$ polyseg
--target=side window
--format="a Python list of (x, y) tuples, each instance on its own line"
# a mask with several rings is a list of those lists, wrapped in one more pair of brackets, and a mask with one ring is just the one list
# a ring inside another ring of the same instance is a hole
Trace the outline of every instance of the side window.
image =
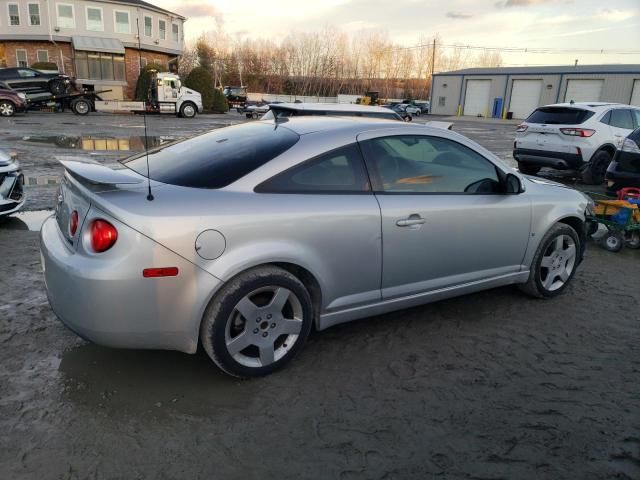
[(496, 168), (491, 162), (472, 150), (456, 142), (438, 137), (422, 136), (393, 136), (374, 139), (363, 142), (363, 151), (368, 169), (372, 176), (375, 191), (386, 193), (439, 193), (462, 194), (483, 194), (500, 193), (501, 187)]
[(609, 125), (611, 120), (611, 111), (608, 111), (602, 118), (600, 121), (602, 123)]
[(307, 161), (275, 176), (256, 187), (255, 191), (259, 193), (361, 193), (370, 191), (368, 179), (359, 149), (355, 143), (334, 150)]
[(25, 78), (35, 77), (36, 76), (36, 72), (29, 70), (20, 69), (18, 72), (19, 76)]
[(631, 110), (633, 116), (634, 122), (634, 127), (632, 128), (636, 128), (640, 127), (640, 110), (636, 109), (632, 109), (634, 110)]
[(633, 120), (631, 114), (631, 110), (627, 109), (615, 109), (611, 111), (611, 119), (609, 125), (614, 127), (632, 130), (633, 128)]

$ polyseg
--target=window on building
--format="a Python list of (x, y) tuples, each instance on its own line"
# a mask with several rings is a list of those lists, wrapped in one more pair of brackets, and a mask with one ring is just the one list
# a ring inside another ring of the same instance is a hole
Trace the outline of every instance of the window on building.
[(179, 26), (176, 24), (172, 24), (172, 38), (174, 42), (179, 42)]
[(129, 13), (126, 11), (114, 11), (115, 25), (115, 29), (116, 33), (123, 33), (127, 34), (130, 33), (130, 22)]
[(446, 97), (442, 96), (441, 95), (438, 99), (438, 106), (440, 107), (444, 107), (446, 102)]
[(29, 3), (28, 6), (29, 20), (29, 24), (33, 26), (37, 26), (41, 25), (40, 14), (40, 8), (39, 4), (35, 3)]
[(96, 7), (86, 7), (87, 26), (87, 30), (96, 31), (104, 31), (103, 17), (103, 13), (102, 8)]
[(75, 51), (75, 65), (77, 78), (92, 80), (110, 80), (125, 81), (124, 55), (94, 52)]
[(152, 37), (152, 17), (145, 16), (144, 19), (144, 35), (148, 37)]
[(19, 5), (15, 3), (8, 4), (9, 25), (12, 26), (19, 26), (20, 22)]
[(148, 63), (147, 59), (145, 58), (140, 58), (140, 69), (142, 69), (146, 67)]
[(48, 50), (37, 50), (37, 61), (40, 62), (48, 62), (49, 60)]
[(159, 20), (159, 25), (158, 23), (159, 29), (159, 35), (160, 39), (165, 40), (166, 38), (166, 22), (163, 20)]
[(20, 49), (16, 50), (16, 55), (17, 67), (28, 67), (27, 55), (27, 51), (23, 49)]
[(60, 28), (75, 28), (74, 9), (73, 5), (69, 4), (63, 4), (59, 3), (57, 6), (57, 26)]

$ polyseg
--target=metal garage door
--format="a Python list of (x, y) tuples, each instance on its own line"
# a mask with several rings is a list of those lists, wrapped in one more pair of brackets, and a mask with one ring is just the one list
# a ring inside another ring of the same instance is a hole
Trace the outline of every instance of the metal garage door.
[(487, 116), (489, 112), (489, 98), (490, 94), (491, 80), (467, 80), (467, 85), (466, 89), (463, 115), (479, 116), (477, 115)]
[(567, 84), (567, 88), (565, 96), (565, 101), (568, 102), (572, 100), (576, 102), (589, 102), (600, 101), (603, 84), (604, 80), (584, 79), (578, 80), (568, 80)]
[(510, 102), (509, 111), (513, 112), (513, 118), (522, 119), (526, 118), (539, 106), (542, 90), (542, 80), (513, 80)]
[(640, 80), (634, 80), (632, 94), (630, 102), (631, 105), (640, 106)]

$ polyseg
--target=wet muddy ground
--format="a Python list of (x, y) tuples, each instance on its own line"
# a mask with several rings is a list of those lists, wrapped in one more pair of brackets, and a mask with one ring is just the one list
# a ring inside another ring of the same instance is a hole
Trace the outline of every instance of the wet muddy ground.
[[(201, 351), (196, 356), (170, 352), (110, 350), (86, 343), (64, 328), (48, 307), (39, 261), (37, 233), (27, 230), (42, 214), (37, 212), (14, 218), (0, 228), (0, 479), (262, 479), (266, 478), (375, 479), (640, 479), (640, 251), (607, 252), (590, 243), (585, 261), (565, 294), (549, 301), (530, 300), (514, 288), (503, 288), (343, 325), (313, 335), (302, 353), (286, 370), (260, 380), (238, 381), (222, 375)], [(460, 123), (458, 127), (485, 145), (508, 156), (511, 127)], [(53, 157), (67, 153), (50, 146), (30, 159), (19, 158), (27, 170), (56, 172)], [(99, 122), (113, 122), (90, 116), (77, 129), (80, 135), (127, 132)], [(24, 136), (58, 131), (48, 120), (74, 116), (52, 115), (38, 127), (22, 127)], [(185, 135), (171, 121), (156, 130), (157, 135)], [(205, 128), (220, 120), (202, 117), (191, 128)], [(13, 148), (35, 153), (37, 147), (18, 145)], [(8, 134), (0, 127), (0, 143)]]

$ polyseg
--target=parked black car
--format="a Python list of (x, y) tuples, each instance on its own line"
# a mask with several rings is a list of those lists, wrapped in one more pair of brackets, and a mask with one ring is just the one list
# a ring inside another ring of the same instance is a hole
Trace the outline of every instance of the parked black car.
[(34, 93), (48, 92), (55, 95), (61, 95), (69, 92), (72, 85), (71, 80), (68, 76), (57, 73), (44, 73), (40, 71), (29, 68), (18, 67), (0, 68), (0, 81), (4, 82), (17, 91), (29, 94)]
[(614, 195), (621, 189), (627, 187), (631, 187), (640, 188), (640, 127), (630, 134), (616, 152), (607, 170), (605, 177), (607, 188), (607, 194)]

